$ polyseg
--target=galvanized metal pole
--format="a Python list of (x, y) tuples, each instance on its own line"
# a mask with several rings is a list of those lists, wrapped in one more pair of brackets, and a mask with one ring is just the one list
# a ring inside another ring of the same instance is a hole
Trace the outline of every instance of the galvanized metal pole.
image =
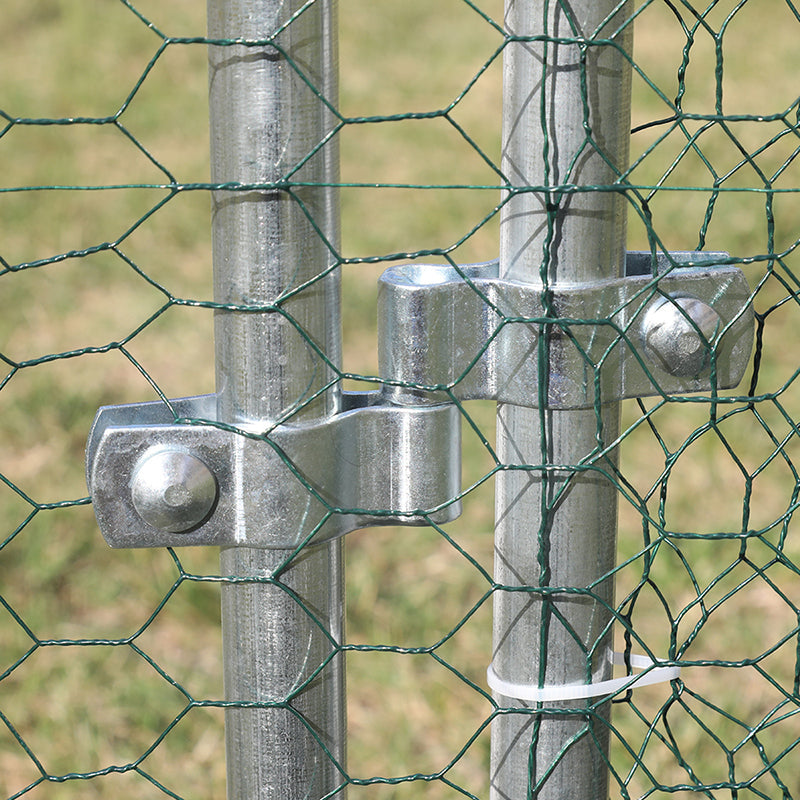
[[(509, 35), (533, 38), (511, 42), (505, 51), (503, 169), (515, 187), (553, 187), (514, 195), (505, 207), (501, 223), (500, 277), (543, 287), (590, 282), (620, 276), (624, 264), (626, 203), (616, 191), (581, 191), (581, 187), (610, 186), (627, 161), (630, 108), (630, 69), (619, 48), (630, 53), (629, 5), (612, 0), (506, 0), (505, 23)], [(502, 404), (498, 410), (498, 446), (500, 459), (507, 465), (533, 465), (534, 469), (500, 472), (496, 489), (496, 582), (511, 587), (531, 587), (532, 591), (500, 591), (495, 596), (494, 670), (500, 680), (540, 687), (595, 682), (609, 678), (611, 666), (610, 614), (603, 604), (613, 605), (613, 578), (607, 577), (614, 567), (617, 507), (615, 486), (601, 471), (609, 468), (613, 455), (597, 456), (616, 437), (619, 424), (618, 403), (584, 410), (551, 410), (544, 403), (537, 410)], [(492, 727), (492, 795), (493, 799), (604, 800), (607, 796), (605, 705), (598, 715), (577, 711), (598, 700), (567, 700), (540, 704), (497, 696), (500, 705), (526, 710), (497, 717)], [(546, 346), (537, 348), (530, 357), (540, 359), (540, 380), (577, 379), (549, 374)], [(541, 326), (539, 336), (559, 336), (557, 327)], [(551, 586), (577, 591), (550, 593)]]
[[(338, 158), (332, 142), (309, 158), (334, 125), (334, 118), (319, 95), (336, 104), (335, 0), (207, 0), (210, 44), (210, 90), (212, 182), (235, 186), (213, 192), (213, 236), (215, 299), (217, 303), (273, 308), (264, 312), (217, 310), (215, 322), (218, 420), (257, 429), (287, 418), (298, 425), (334, 414), (339, 405), (338, 389), (326, 388), (333, 373), (315, 348), (336, 365), (340, 357), (339, 287), (335, 273), (314, 282), (333, 262), (326, 239), (337, 245), (338, 221), (334, 189), (317, 186), (293, 187), (277, 186), (299, 163), (304, 165), (290, 176), (294, 182), (332, 184), (338, 180)], [(293, 557), (292, 542), (300, 542), (313, 530), (314, 520), (287, 508), (285, 535), (270, 548), (231, 547), (221, 550), (221, 574), (238, 579), (223, 585), (222, 602), (225, 696), (235, 706), (226, 710), (228, 797), (232, 800), (310, 800), (325, 796), (343, 782), (334, 762), (344, 763), (344, 659), (338, 654), (316, 675), (343, 636), (343, 586), (341, 547), (339, 540), (305, 549)], [(310, 281), (311, 285), (286, 300), (286, 294)], [(276, 302), (295, 323), (273, 309)], [(251, 44), (223, 44), (221, 40), (235, 40)]]

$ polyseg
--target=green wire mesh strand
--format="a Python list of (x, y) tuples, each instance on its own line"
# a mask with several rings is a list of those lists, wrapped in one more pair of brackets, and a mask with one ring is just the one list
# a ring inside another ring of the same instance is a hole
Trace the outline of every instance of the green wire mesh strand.
[[(209, 207), (211, 190), (208, 165), (207, 68), (204, 4), (131, 0), (5, 0), (0, 33), (0, 792), (2, 798), (222, 797), (225, 784), (219, 602), (217, 554), (208, 549), (108, 551), (96, 528), (82, 473), (84, 440), (98, 406), (214, 391)], [(800, 12), (790, 0), (642, 1), (631, 11), (633, 90), (630, 165), (612, 185), (579, 190), (622, 192), (628, 204), (628, 249), (658, 253), (695, 249), (727, 252), (748, 278), (757, 328), (751, 366), (738, 389), (625, 401), (621, 436), (608, 442), (598, 430), (597, 452), (619, 457), (559, 466), (568, 476), (597, 469), (618, 491), (620, 514), (612, 623), (615, 649), (682, 667), (679, 680), (589, 700), (578, 711), (588, 732), (607, 725), (611, 797), (800, 798), (798, 709), (800, 705), (800, 545), (793, 517), (799, 501), (800, 132), (796, 72)], [(324, 390), (380, 388), (375, 350), (375, 279), (398, 261), (462, 265), (497, 257), (499, 209), (514, 186), (500, 168), (501, 62), (509, 42), (501, 0), (340, 0), (340, 98), (311, 87), (336, 115), (335, 136), (310, 148), (340, 147), (342, 244), (327, 242), (344, 285), (344, 361), (308, 342), (334, 375)], [(506, 712), (487, 689), (493, 595), (505, 589), (493, 581), (492, 494), (496, 474), (510, 468), (495, 453), (494, 405), (455, 400), (464, 421), (464, 515), (444, 526), (363, 530), (347, 536), (347, 637), (331, 641), (331, 657), (347, 655), (349, 756), (334, 795), (355, 798), (488, 798), (489, 731), (493, 720)], [(276, 184), (252, 186), (302, 204), (301, 161)], [(596, 587), (523, 586), (533, 600), (568, 591), (593, 598)], [(535, 323), (570, 334), (590, 320), (559, 319), (554, 312)], [(262, 580), (290, 593), (282, 579), (303, 548)], [(290, 297), (255, 311), (290, 316)], [(602, 43), (578, 36), (562, 45), (589, 49)], [(523, 464), (533, 480), (553, 465)], [(279, 51), (275, 52), (303, 76), (303, 63)], [(270, 704), (291, 710), (291, 695)], [(287, 462), (287, 480), (303, 479)], [(315, 292), (314, 280), (294, 293)], [(601, 375), (603, 360), (586, 368)]]

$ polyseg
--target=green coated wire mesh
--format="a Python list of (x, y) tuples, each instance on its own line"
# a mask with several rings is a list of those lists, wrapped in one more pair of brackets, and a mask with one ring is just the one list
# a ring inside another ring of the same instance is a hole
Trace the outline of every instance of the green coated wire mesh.
[[(5, 798), (220, 797), (225, 790), (219, 621), (219, 569), (213, 549), (108, 551), (96, 528), (82, 473), (85, 437), (99, 405), (213, 392), (205, 5), (187, 0), (6, 0), (0, 29), (0, 582), (0, 795)], [(800, 15), (791, 0), (644, 0), (631, 12), (634, 29), (631, 165), (615, 186), (630, 199), (629, 249), (727, 251), (749, 278), (756, 344), (746, 378), (736, 390), (625, 401), (615, 484), (620, 498), (615, 625), (617, 648), (646, 652), (682, 668), (680, 679), (597, 701), (611, 706), (610, 793), (612, 797), (799, 798), (800, 553), (794, 516), (800, 491), (797, 333), (800, 220), (800, 107), (795, 76)], [(340, 0), (341, 48), (340, 148), (343, 243), (336, 260), (344, 282), (344, 363), (336, 378), (346, 388), (376, 388), (374, 280), (386, 266), (405, 261), (464, 264), (496, 257), (501, 190), (509, 188), (500, 169), (500, 67), (506, 43), (501, 0)], [(464, 515), (445, 527), (365, 530), (348, 535), (347, 655), (349, 764), (341, 766), (341, 788), (352, 798), (488, 798), (489, 728), (499, 710), (485, 684), (491, 645), (493, 479), (504, 466), (495, 455), (493, 404), (460, 403), (464, 424)]]

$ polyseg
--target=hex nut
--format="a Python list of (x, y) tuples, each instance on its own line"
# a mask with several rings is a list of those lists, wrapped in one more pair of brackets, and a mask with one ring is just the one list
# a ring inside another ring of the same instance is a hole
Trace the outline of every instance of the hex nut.
[(645, 352), (650, 360), (669, 374), (680, 377), (696, 376), (710, 367), (710, 348), (719, 332), (721, 321), (719, 314), (709, 305), (696, 297), (675, 295), (655, 302), (645, 313), (642, 324), (642, 335)]
[(196, 527), (208, 517), (217, 502), (218, 488), (216, 478), (207, 465), (199, 458), (187, 452), (161, 449), (145, 453), (134, 470), (131, 486), (132, 503), (136, 511), (145, 522), (158, 529), (174, 533), (183, 533)]

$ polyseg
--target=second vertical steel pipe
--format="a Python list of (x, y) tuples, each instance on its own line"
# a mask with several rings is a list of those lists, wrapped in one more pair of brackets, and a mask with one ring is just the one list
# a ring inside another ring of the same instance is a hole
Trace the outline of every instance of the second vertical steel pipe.
[[(540, 286), (546, 309), (549, 288), (619, 277), (624, 269), (626, 201), (614, 183), (627, 164), (630, 120), (630, 5), (612, 0), (506, 0), (505, 27), (511, 39), (505, 49), (502, 169), (512, 187), (501, 217), (500, 273), (505, 279)], [(547, 353), (547, 338), (563, 334), (560, 325), (538, 324), (538, 344), (529, 356), (539, 360), (540, 408), (530, 409), (505, 404), (498, 408), (498, 455), (508, 469), (498, 473), (496, 492), (495, 580), (507, 589), (495, 593), (493, 668), (500, 680), (540, 687), (602, 681), (611, 675), (612, 642), (609, 607), (613, 606), (617, 503), (615, 486), (604, 473), (612, 469), (614, 455), (605, 448), (616, 440), (619, 424), (619, 403), (602, 403), (602, 379), (598, 406), (589, 409), (553, 410), (546, 406), (546, 382), (571, 376), (550, 375)], [(497, 716), (492, 727), (491, 797), (495, 800), (606, 800), (607, 790), (608, 703), (590, 709), (599, 699), (538, 703), (496, 696), (500, 707), (517, 710)]]

